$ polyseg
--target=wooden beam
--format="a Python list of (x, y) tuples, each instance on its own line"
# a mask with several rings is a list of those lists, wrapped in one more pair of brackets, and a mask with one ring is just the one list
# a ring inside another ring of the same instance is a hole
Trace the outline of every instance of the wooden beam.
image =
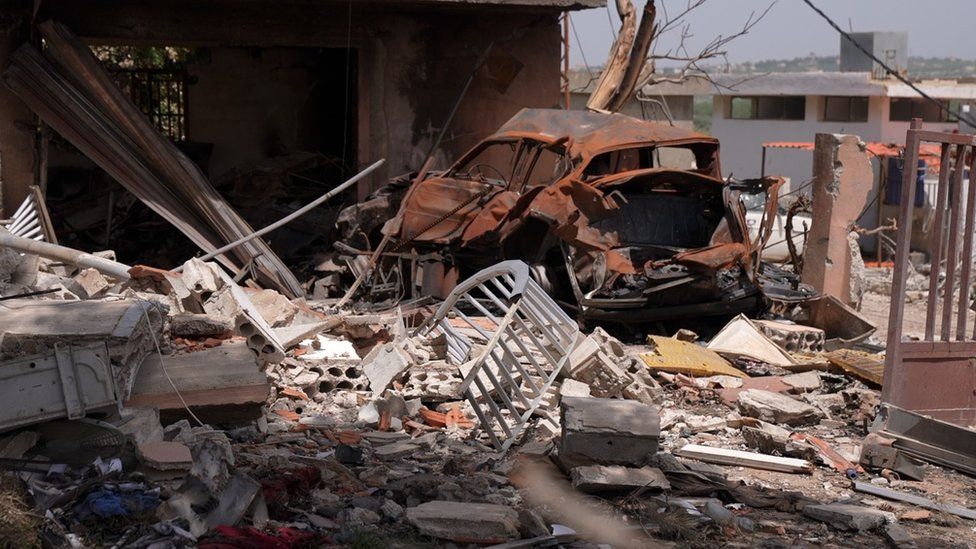
[(689, 444), (675, 452), (678, 456), (691, 458), (708, 463), (747, 467), (782, 472), (811, 474), (813, 470), (813, 464), (806, 460), (773, 456), (749, 452)]

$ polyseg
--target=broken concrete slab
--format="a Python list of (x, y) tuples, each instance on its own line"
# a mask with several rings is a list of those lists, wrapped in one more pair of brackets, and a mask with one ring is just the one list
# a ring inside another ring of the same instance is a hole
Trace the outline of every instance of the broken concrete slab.
[(407, 509), (406, 514), (407, 521), (425, 535), (441, 539), (445, 539), (460, 543), (472, 543), (483, 544), (502, 543), (519, 537), (519, 524), (518, 513), (509, 507), (501, 505), (482, 503), (469, 503), (435, 500)]
[(226, 335), (232, 333), (235, 327), (231, 319), (226, 317), (197, 313), (179, 313), (169, 317), (169, 328), (171, 335), (179, 337), (200, 338)]
[(80, 271), (72, 278), (83, 291), (84, 295), (79, 296), (85, 298), (93, 298), (98, 297), (105, 293), (112, 285), (107, 278), (94, 268), (87, 268)]
[(818, 371), (810, 371), (787, 375), (781, 378), (782, 382), (791, 387), (791, 392), (800, 393), (815, 391), (821, 388), (821, 380)]
[(596, 398), (567, 397), (561, 400), (561, 414), (562, 433), (560, 441), (560, 459), (582, 464), (586, 462), (620, 465), (644, 466), (657, 450), (660, 436), (660, 419), (657, 409), (639, 402)]
[(298, 312), (298, 307), (292, 303), (287, 297), (273, 290), (261, 290), (250, 294), (249, 295), (251, 302), (268, 325), (274, 328), (286, 326), (290, 324)]
[(662, 471), (654, 467), (646, 466), (638, 468), (632, 467), (591, 465), (573, 468), (570, 474), (574, 488), (587, 493), (604, 493), (631, 492), (641, 489), (652, 491), (670, 489), (670, 485)]
[(826, 523), (835, 528), (840, 530), (861, 532), (875, 529), (885, 524), (887, 515), (880, 510), (853, 504), (832, 503), (834, 504), (810, 505), (805, 506), (803, 510), (804, 515), (815, 520)]
[(896, 523), (885, 524), (884, 531), (884, 535), (889, 544), (897, 549), (911, 549), (918, 546), (913, 537), (905, 528)]
[[(134, 407), (157, 407), (165, 421), (186, 417), (184, 401), (201, 420), (217, 422), (251, 420), (261, 416), (261, 409), (268, 397), (269, 386), (266, 375), (261, 370), (254, 355), (242, 340), (227, 341), (220, 346), (195, 352), (161, 356), (155, 355), (148, 357), (133, 386), (132, 393), (125, 404)], [(173, 389), (170, 380), (179, 388), (179, 395)]]
[(576, 343), (569, 355), (569, 377), (578, 383), (582, 383), (588, 387), (588, 394), (600, 397), (609, 397), (618, 396), (624, 388), (632, 382), (625, 370), (619, 367), (614, 359), (603, 347), (599, 338), (591, 334), (584, 337), (580, 334)]
[(590, 385), (571, 379), (564, 380), (559, 388), (559, 393), (561, 397), (590, 397)]
[(767, 422), (786, 425), (807, 425), (816, 423), (822, 416), (821, 412), (812, 406), (781, 394), (755, 389), (747, 389), (738, 394), (738, 404), (740, 412), (746, 416), (753, 417)]
[(374, 450), (374, 455), (378, 458), (385, 461), (398, 459), (411, 455), (420, 449), (422, 445), (409, 441), (400, 441), (387, 444), (383, 444)]
[(370, 383), (370, 388), (374, 395), (379, 395), (389, 387), (391, 383), (413, 364), (411, 357), (396, 343), (387, 343), (372, 350), (363, 360), (363, 371)]

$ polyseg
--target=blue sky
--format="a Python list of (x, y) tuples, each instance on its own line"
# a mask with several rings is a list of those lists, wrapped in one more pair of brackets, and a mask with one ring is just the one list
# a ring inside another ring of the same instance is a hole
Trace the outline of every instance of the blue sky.
[[(859, 31), (909, 31), (909, 55), (976, 59), (976, 0), (930, 0), (924, 3), (913, 0), (812, 0), (815, 4), (845, 29)], [(818, 55), (836, 55), (839, 49), (839, 35), (801, 0), (779, 0), (747, 36), (740, 37), (728, 45), (729, 61), (737, 62), (798, 57), (814, 53)], [(718, 35), (727, 35), (737, 32), (747, 20), (751, 12), (760, 13), (770, 4), (770, 0), (709, 0), (686, 18), (693, 36), (688, 42), (689, 46), (700, 46)], [(583, 55), (591, 65), (600, 65), (605, 61), (613, 36), (611, 20), (615, 28), (619, 24), (613, 4), (615, 0), (609, 0), (607, 8), (573, 12), (572, 18), (579, 40), (571, 33), (573, 45), (571, 60), (574, 66), (583, 66)], [(681, 12), (687, 5), (689, 0), (656, 0), (661, 14), (661, 4), (671, 13)], [(665, 48), (677, 43), (679, 32), (672, 32), (661, 38)], [(633, 0), (640, 10), (645, 0)]]

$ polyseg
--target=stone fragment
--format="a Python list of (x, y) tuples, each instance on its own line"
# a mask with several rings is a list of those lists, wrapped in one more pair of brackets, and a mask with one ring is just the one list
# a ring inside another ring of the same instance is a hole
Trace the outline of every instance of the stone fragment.
[(568, 397), (562, 399), (561, 410), (562, 433), (559, 450), (561, 459), (582, 465), (588, 462), (622, 465), (643, 466), (657, 451), (660, 433), (660, 418), (655, 408), (638, 402), (597, 398)]
[(561, 397), (590, 397), (590, 387), (585, 383), (570, 379), (565, 379), (559, 389), (559, 393)]
[(773, 423), (789, 425), (807, 425), (815, 423), (819, 420), (822, 414), (814, 407), (784, 395), (757, 389), (748, 389), (739, 393), (738, 398), (739, 411), (744, 415)]
[(801, 393), (819, 390), (821, 386), (821, 380), (819, 374), (815, 371), (810, 371), (793, 374), (782, 377), (782, 382), (791, 387), (792, 392)]
[(98, 271), (92, 268), (87, 268), (82, 270), (74, 276), (74, 280), (83, 291), (85, 295), (81, 297), (93, 298), (99, 296), (109, 289), (111, 285), (105, 277)]
[(896, 523), (885, 524), (884, 532), (885, 538), (889, 544), (897, 549), (908, 549), (918, 547), (913, 537), (904, 527)]
[(163, 471), (168, 470), (189, 470), (193, 464), (193, 458), (189, 447), (184, 444), (177, 442), (158, 441), (145, 443), (138, 446), (138, 450), (140, 457), (145, 464), (151, 468)]
[(401, 441), (380, 446), (374, 450), (374, 455), (382, 460), (394, 460), (411, 455), (420, 449), (420, 445), (409, 441)]
[(638, 468), (618, 466), (610, 466), (592, 465), (573, 468), (570, 475), (575, 489), (588, 493), (629, 492), (639, 489), (654, 490), (666, 490), (670, 488), (670, 484), (660, 469), (648, 466)]
[(252, 304), (256, 307), (257, 311), (267, 324), (273, 328), (283, 327), (289, 325), (295, 317), (298, 312), (298, 307), (296, 306), (283, 295), (273, 290), (265, 289), (249, 295)]
[(374, 395), (379, 395), (389, 387), (391, 383), (413, 364), (408, 354), (397, 343), (389, 343), (382, 346), (378, 346), (363, 359), (363, 372), (369, 381), (370, 389)]
[(519, 534), (519, 525), (518, 513), (509, 507), (501, 505), (481, 503), (467, 503), (435, 500), (407, 509), (406, 514), (407, 521), (422, 533), (429, 536), (461, 543), (496, 544), (518, 538)]
[(234, 329), (234, 324), (230, 318), (205, 314), (181, 313), (169, 317), (170, 333), (174, 336), (195, 338), (216, 336), (231, 333)]
[(886, 514), (879, 510), (852, 504), (833, 503), (829, 504), (807, 505), (803, 510), (804, 515), (817, 521), (824, 522), (837, 529), (848, 531), (864, 531), (876, 529), (886, 522)]
[(404, 508), (392, 500), (385, 498), (379, 510), (384, 517), (391, 519), (397, 519), (404, 514)]

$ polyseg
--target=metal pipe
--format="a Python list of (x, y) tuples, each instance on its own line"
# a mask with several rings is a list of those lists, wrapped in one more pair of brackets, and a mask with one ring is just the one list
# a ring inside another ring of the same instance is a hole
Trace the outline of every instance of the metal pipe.
[(130, 279), (129, 271), (130, 266), (67, 247), (12, 235), (3, 232), (0, 236), (0, 247), (7, 247), (22, 252), (60, 261), (84, 268), (93, 268), (103, 274), (121, 281)]
[[(345, 190), (369, 174), (384, 163), (386, 159), (380, 159), (356, 175), (300, 209), (269, 225), (203, 256), (198, 259), (205, 261), (213, 258), (276, 229), (299, 217)], [(181, 268), (177, 268), (174, 272), (180, 272)]]

